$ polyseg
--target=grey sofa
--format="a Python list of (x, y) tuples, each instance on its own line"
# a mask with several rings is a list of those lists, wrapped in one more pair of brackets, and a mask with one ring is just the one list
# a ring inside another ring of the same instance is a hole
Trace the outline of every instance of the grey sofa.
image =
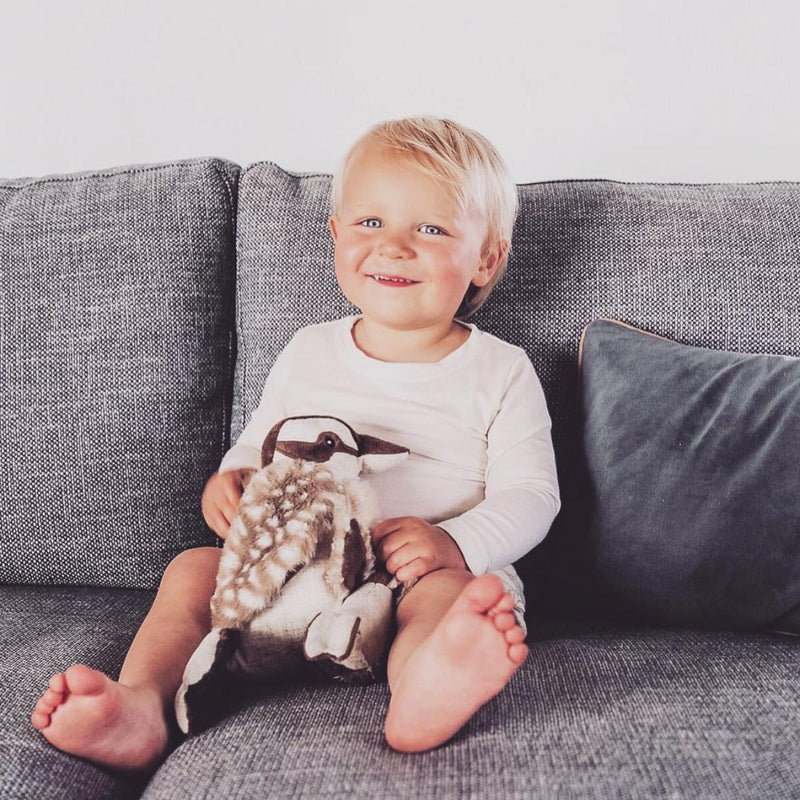
[(579, 180), (519, 185), (521, 205), (508, 273), (474, 322), (526, 349), (542, 379), (552, 416), (564, 507), (546, 541), (518, 565), (528, 591), (530, 656), (504, 692), (482, 709), (451, 742), (427, 754), (403, 755), (390, 750), (381, 735), (388, 685), (342, 686), (308, 675), (272, 688), (246, 689), (231, 697), (231, 714), (203, 734), (180, 743), (149, 781), (129, 781), (55, 750), (28, 723), (29, 714), (51, 673), (81, 661), (115, 676), (167, 563), (184, 548), (216, 542), (202, 520), (198, 501), (205, 481), (252, 412), (271, 362), (298, 326), (352, 312), (336, 288), (326, 224), (329, 174), (291, 174), (268, 161), (243, 169), (221, 159), (196, 160), (0, 182), (0, 353), (2, 360), (0, 535), (2, 539), (0, 650), (0, 798), (228, 798), (800, 798), (800, 642), (773, 633), (657, 627), (607, 609), (584, 550), (590, 507), (580, 453), (577, 352), (582, 327), (596, 316), (613, 317), (691, 345), (800, 356), (800, 185), (789, 183), (691, 185)]

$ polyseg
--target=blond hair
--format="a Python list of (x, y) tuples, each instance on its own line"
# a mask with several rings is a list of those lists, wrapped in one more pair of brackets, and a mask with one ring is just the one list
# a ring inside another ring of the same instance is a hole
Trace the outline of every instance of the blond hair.
[(373, 126), (351, 146), (334, 174), (331, 187), (331, 213), (336, 216), (340, 207), (344, 182), (349, 166), (362, 147), (372, 145), (394, 150), (425, 173), (442, 182), (452, 193), (462, 212), (478, 211), (487, 220), (487, 234), (483, 249), (496, 247), (505, 241), (509, 244), (496, 272), (484, 287), (470, 285), (456, 314), (460, 318), (469, 317), (482, 306), (505, 270), (518, 203), (516, 187), (503, 160), (492, 144), (482, 135), (451, 120), (426, 116), (384, 121)]

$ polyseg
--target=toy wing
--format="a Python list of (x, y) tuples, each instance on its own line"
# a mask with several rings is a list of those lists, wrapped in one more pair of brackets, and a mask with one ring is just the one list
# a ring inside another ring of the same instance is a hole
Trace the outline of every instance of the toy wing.
[(283, 461), (266, 466), (253, 475), (241, 500), (224, 546), (214, 594), (211, 601), (212, 626), (224, 628), (242, 628), (273, 601), (291, 574), (309, 563), (314, 556), (321, 538), (333, 523), (333, 509), (327, 485), (320, 485), (315, 469), (307, 464)]

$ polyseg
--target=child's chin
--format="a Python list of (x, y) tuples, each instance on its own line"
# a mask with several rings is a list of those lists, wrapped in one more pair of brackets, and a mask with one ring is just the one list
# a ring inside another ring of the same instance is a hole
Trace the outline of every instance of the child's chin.
[(370, 314), (364, 311), (364, 317), (388, 327), (405, 330), (415, 330), (424, 327), (424, 322), (419, 316), (412, 313), (395, 313), (387, 312)]

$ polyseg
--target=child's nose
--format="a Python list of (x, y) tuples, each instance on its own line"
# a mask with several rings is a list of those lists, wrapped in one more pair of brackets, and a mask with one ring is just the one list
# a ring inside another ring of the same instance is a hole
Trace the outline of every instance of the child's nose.
[(403, 234), (393, 233), (387, 233), (380, 242), (379, 249), (379, 254), (389, 258), (396, 258), (407, 257), (413, 254), (413, 250), (407, 238)]

